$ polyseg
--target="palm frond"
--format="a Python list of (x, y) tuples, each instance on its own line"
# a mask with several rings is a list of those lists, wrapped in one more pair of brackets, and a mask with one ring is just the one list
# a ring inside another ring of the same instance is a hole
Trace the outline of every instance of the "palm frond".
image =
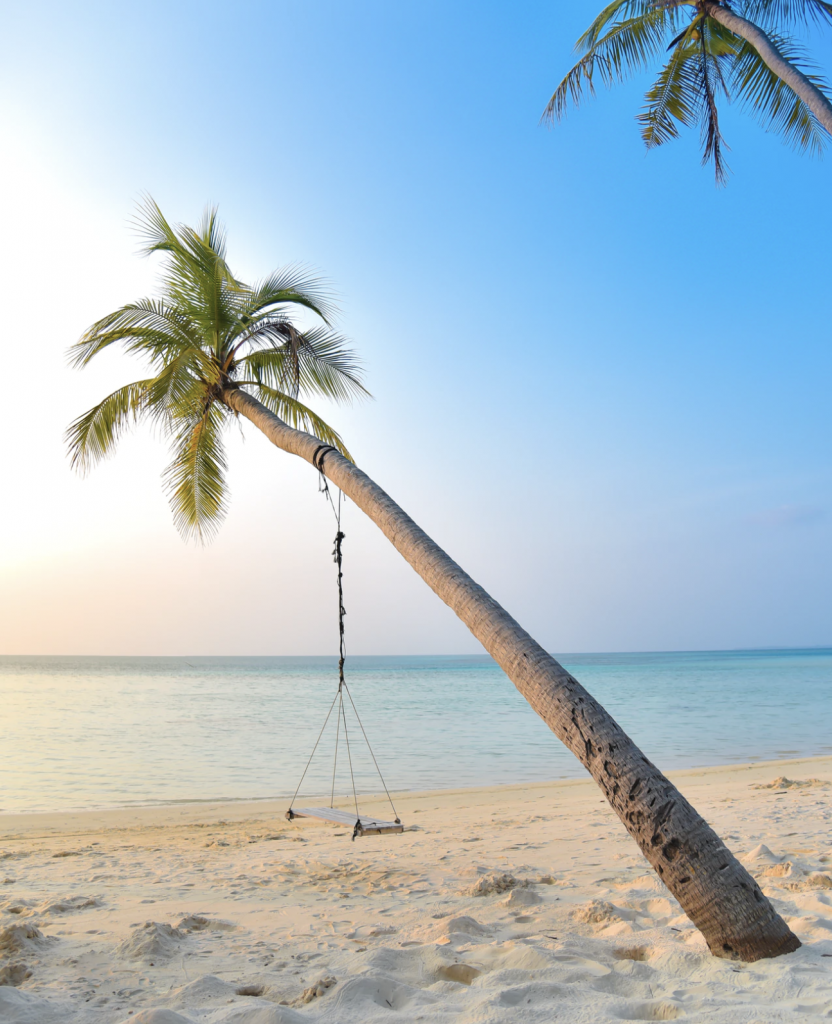
[(135, 229), (144, 243), (139, 251), (141, 255), (148, 256), (156, 252), (169, 252), (175, 249), (178, 242), (175, 231), (164, 216), (157, 203), (148, 194), (144, 194), (137, 205), (137, 210), (132, 222)]
[(325, 327), (318, 327), (302, 333), (297, 351), (300, 389), (303, 393), (318, 394), (337, 402), (350, 402), (356, 399), (370, 397), (361, 380), (361, 365), (347, 339)]
[(143, 299), (117, 310), (93, 324), (69, 350), (70, 365), (77, 369), (87, 365), (93, 357), (114, 343), (124, 342), (127, 352), (141, 351), (155, 359), (164, 360), (187, 349), (199, 349), (200, 339), (198, 326), (180, 310), (162, 300)]
[(118, 389), (95, 406), (72, 422), (66, 432), (65, 439), (67, 443), (72, 467), (83, 473), (112, 453), (118, 441), (128, 427), (137, 421), (147, 411), (147, 392), (151, 381), (144, 380), (131, 383)]
[(155, 378), (147, 382), (147, 405), (149, 413), (156, 422), (160, 422), (168, 433), (176, 429), (175, 424), (182, 419), (191, 420), (200, 415), (208, 403), (214, 399), (214, 389), (220, 386), (221, 378), (215, 367), (210, 366), (210, 380), (201, 375), (202, 365), (193, 359), (191, 353), (185, 352), (167, 363)]
[(697, 121), (699, 107), (698, 78), (695, 69), (697, 44), (684, 36), (676, 45), (670, 58), (664, 66), (658, 78), (646, 95), (647, 104), (645, 110), (636, 117), (641, 127), (641, 136), (649, 150), (679, 136), (677, 123), (689, 127)]
[(312, 410), (290, 395), (253, 380), (239, 381), (265, 406), (276, 415), (297, 429), (307, 431), (324, 442), (333, 446), (347, 459), (354, 461), (339, 434)]
[(330, 286), (310, 269), (301, 264), (291, 264), (276, 271), (248, 292), (241, 310), (242, 315), (252, 318), (274, 307), (297, 305), (307, 308), (322, 318), (329, 325), (338, 313)]
[(204, 269), (213, 265), (215, 261), (225, 261), (226, 253), (225, 233), (219, 221), (217, 208), (211, 205), (205, 208), (198, 230), (185, 225), (173, 226), (167, 221), (158, 205), (149, 195), (145, 194), (140, 201), (133, 222), (134, 227), (144, 243), (139, 253), (146, 256), (158, 252), (170, 254), (185, 263), (192, 269), (196, 265)]
[(580, 39), (588, 43), (587, 52), (562, 80), (553, 94), (541, 119), (550, 123), (563, 119), (571, 102), (577, 107), (586, 93), (595, 96), (595, 73), (607, 88), (624, 80), (634, 73), (646, 67), (663, 52), (668, 33), (679, 25), (679, 13), (676, 7), (657, 7), (646, 0), (635, 2), (612, 4), (607, 11), (628, 13), (629, 8), (640, 9), (636, 15), (614, 23), (606, 33), (597, 37), (592, 28)]
[[(816, 155), (821, 154), (829, 140), (828, 134), (810, 109), (765, 63), (754, 48), (745, 43), (739, 51), (732, 70), (732, 82), (736, 95), (740, 97), (745, 109), (757, 117), (762, 126), (781, 135), (787, 143), (800, 150)], [(804, 49), (794, 40), (771, 33), (770, 38), (785, 59), (799, 68), (816, 87), (829, 96), (829, 84), (810, 61)]]
[(214, 535), (225, 516), (227, 509), (226, 475), (227, 461), (221, 435), (225, 408), (216, 402), (206, 408), (201, 416), (187, 421), (180, 426), (174, 441), (174, 459), (163, 475), (176, 527), (185, 539), (194, 538), (204, 542)]
[(725, 143), (719, 127), (717, 100), (718, 93), (727, 96), (727, 90), (723, 75), (719, 56), (715, 56), (713, 51), (719, 52), (718, 47), (708, 45), (715, 42), (708, 21), (701, 32), (697, 68), (700, 86), (703, 159), (703, 166), (712, 160), (717, 185), (727, 184), (728, 168), (723, 156), (722, 150)]
[[(577, 40), (574, 47), (576, 52), (588, 52), (597, 44), (609, 24), (616, 21), (638, 19), (651, 12), (659, 5), (653, 0), (613, 0), (598, 14), (589, 27)], [(663, 6), (671, 6), (669, 3)]]
[(301, 392), (321, 395), (336, 401), (350, 401), (370, 395), (361, 381), (361, 366), (347, 340), (342, 336), (322, 326), (299, 334), (294, 344), (281, 344), (282, 336), (266, 327), (252, 341), (256, 342), (264, 337), (271, 343), (269, 347), (256, 350), (239, 360), (241, 372), (252, 374), (257, 381), (294, 394)]
[(208, 205), (204, 212), (198, 229), (194, 232), (189, 228), (184, 227), (179, 230), (185, 235), (195, 234), (200, 244), (200, 251), (208, 250), (221, 260), (225, 262), (227, 250), (227, 235), (224, 227), (219, 220), (217, 207)]
[(145, 242), (143, 253), (147, 255), (158, 252), (166, 256), (163, 274), (165, 290), (169, 298), (174, 300), (199, 323), (206, 338), (216, 334), (232, 316), (231, 304), (226, 300), (224, 293), (237, 289), (241, 285), (234, 277), (225, 259), (225, 244), (215, 208), (208, 208), (198, 231), (183, 224), (175, 228), (168, 223), (158, 206), (150, 197), (145, 197), (134, 220), (135, 225)]
[(826, 22), (832, 23), (832, 4), (826, 0), (740, 0), (734, 5), (738, 14), (765, 29), (781, 30), (787, 27)]

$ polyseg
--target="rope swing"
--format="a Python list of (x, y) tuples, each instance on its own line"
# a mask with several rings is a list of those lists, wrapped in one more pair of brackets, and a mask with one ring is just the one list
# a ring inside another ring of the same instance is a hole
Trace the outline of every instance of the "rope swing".
[[(332, 555), (337, 569), (339, 640), (338, 685), (323, 724), (285, 816), (289, 821), (299, 817), (310, 817), (353, 827), (352, 839), (368, 835), (400, 833), (404, 830), (345, 679), (344, 668), (346, 657), (345, 630), (344, 619), (346, 614), (343, 596), (343, 542), (345, 535), (341, 528), (341, 510), (342, 494), (339, 489), (337, 503), (333, 500), (323, 468), (324, 458), (329, 451), (338, 451), (330, 445), (321, 445), (314, 451), (312, 463), (319, 473), (319, 489), (329, 501), (334, 513), (337, 528)], [(345, 695), (351, 707), (393, 813), (393, 821), (386, 821), (360, 814), (347, 721)], [(331, 787), (330, 804), (328, 808), (295, 808), (294, 804), (334, 710), (336, 711), (336, 728)], [(335, 810), (334, 803), (338, 756), (342, 728), (349, 769), (355, 813)]]

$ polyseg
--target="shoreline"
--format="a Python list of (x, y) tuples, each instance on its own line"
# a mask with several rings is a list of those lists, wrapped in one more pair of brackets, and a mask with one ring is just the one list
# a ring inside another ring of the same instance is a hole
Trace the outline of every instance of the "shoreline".
[[(133, 825), (197, 824), (220, 815), (229, 821), (282, 817), (288, 805), (288, 797), (188, 800), (165, 803), (49, 811), (0, 812), (0, 842), (15, 838), (5, 834), (10, 830), (24, 836), (34, 829), (61, 830), (71, 826), (82, 832), (90, 829), (124, 828)], [(467, 807), (488, 803), (501, 794), (539, 795), (577, 787), (598, 787), (589, 775), (585, 778), (565, 778), (546, 781), (424, 790), (393, 791), (392, 798), (403, 807), (414, 801), (429, 799), (453, 800), (464, 798)], [(832, 755), (815, 756), (718, 765), (672, 770), (664, 773), (681, 789), (697, 787), (694, 780), (745, 772), (767, 774), (780, 769), (832, 765)], [(380, 808), (388, 802), (383, 793), (359, 795), (360, 804), (383, 816)], [(310, 807), (328, 801), (327, 796), (305, 796), (302, 802)], [(335, 808), (350, 809), (349, 797), (335, 800)]]

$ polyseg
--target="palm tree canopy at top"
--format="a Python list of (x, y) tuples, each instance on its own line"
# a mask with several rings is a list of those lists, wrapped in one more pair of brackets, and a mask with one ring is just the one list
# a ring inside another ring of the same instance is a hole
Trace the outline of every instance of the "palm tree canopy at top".
[[(207, 209), (198, 228), (170, 225), (155, 202), (148, 197), (139, 207), (136, 223), (143, 238), (143, 254), (164, 254), (160, 295), (125, 305), (93, 324), (70, 350), (71, 365), (81, 368), (107, 347), (118, 342), (126, 351), (146, 358), (152, 375), (121, 387), (73, 422), (66, 433), (73, 466), (83, 472), (110, 454), (125, 430), (142, 418), (160, 426), (171, 442), (173, 458), (164, 475), (176, 526), (185, 537), (209, 538), (220, 524), (227, 509), (226, 460), (222, 432), (236, 415), (221, 398), (229, 388), (244, 388), (277, 415), (297, 428), (308, 430), (351, 458), (339, 434), (299, 399), (314, 395), (342, 403), (368, 394), (361, 380), (361, 367), (348, 341), (331, 327), (335, 307), (324, 283), (300, 265), (286, 266), (252, 287), (235, 278), (226, 260), (226, 239), (215, 208)], [(291, 315), (299, 308), (310, 311), (319, 322), (309, 330), (297, 327)]]
[(723, 154), (724, 140), (719, 127), (718, 100), (735, 97), (767, 129), (781, 135), (785, 141), (800, 150), (819, 155), (830, 137), (810, 106), (771, 69), (754, 47), (714, 17), (721, 7), (760, 27), (782, 56), (828, 99), (828, 84), (792, 32), (813, 23), (832, 23), (832, 4), (826, 0), (614, 0), (603, 9), (574, 47), (583, 56), (556, 88), (542, 117), (551, 124), (564, 117), (570, 104), (578, 105), (587, 93), (594, 96), (596, 77), (608, 88), (665, 58), (660, 74), (645, 96), (646, 105), (637, 119), (648, 150), (679, 136), (679, 126), (700, 126), (704, 163), (713, 162), (718, 184), (725, 182), (727, 170)]

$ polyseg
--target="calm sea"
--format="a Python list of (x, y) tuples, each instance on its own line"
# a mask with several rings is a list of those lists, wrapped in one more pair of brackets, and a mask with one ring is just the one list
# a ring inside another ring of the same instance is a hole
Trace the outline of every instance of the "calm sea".
[[(6, 812), (147, 804), (194, 800), (282, 797), (293, 792), (338, 686), (335, 659), (319, 657), (178, 658), (6, 657), (0, 657), (0, 809)], [(655, 763), (664, 769), (832, 753), (832, 649), (690, 653), (563, 655), (560, 659), (609, 710)], [(346, 677), (388, 786), (393, 790), (441, 788), (579, 777), (585, 772), (538, 718), (488, 657), (355, 657), (348, 660)], [(336, 727), (333, 714), (303, 788), (308, 795), (330, 792)], [(350, 708), (346, 723), (358, 790), (377, 792), (380, 787)], [(335, 791), (342, 795), (349, 791), (349, 764), (341, 725)]]

